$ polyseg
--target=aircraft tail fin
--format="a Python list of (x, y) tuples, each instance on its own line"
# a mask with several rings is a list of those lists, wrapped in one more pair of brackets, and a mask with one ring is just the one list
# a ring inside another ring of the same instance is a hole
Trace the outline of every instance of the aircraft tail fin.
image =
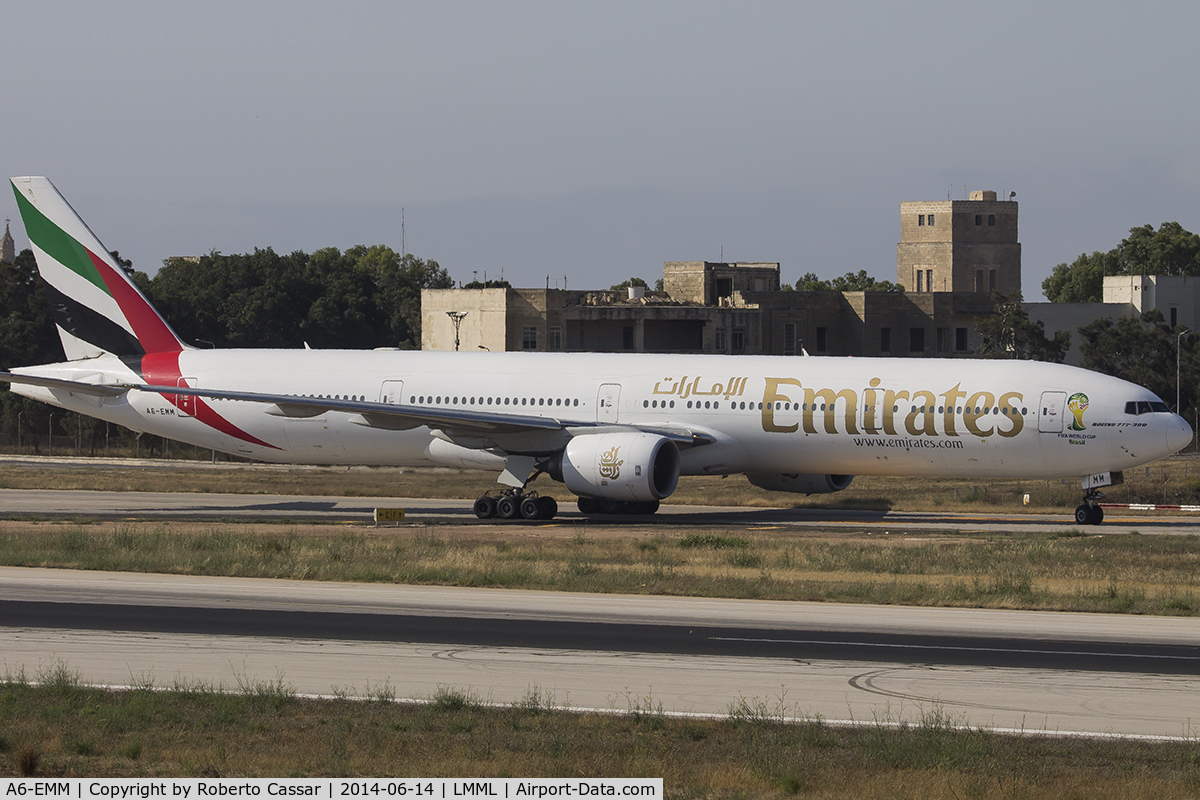
[(148, 353), (181, 351), (186, 347), (84, 222), (46, 177), (17, 177), (11, 179), (18, 206), (49, 298), (52, 311), (68, 361), (108, 354), (120, 356), (139, 356)]

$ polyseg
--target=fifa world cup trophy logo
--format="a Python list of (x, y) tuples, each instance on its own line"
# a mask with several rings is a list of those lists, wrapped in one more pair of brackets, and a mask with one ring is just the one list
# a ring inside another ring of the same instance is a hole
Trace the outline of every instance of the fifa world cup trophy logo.
[(1086, 394), (1082, 393), (1074, 393), (1068, 400), (1067, 406), (1074, 418), (1068, 428), (1074, 431), (1081, 431), (1085, 429), (1082, 417), (1089, 405), (1089, 400)]

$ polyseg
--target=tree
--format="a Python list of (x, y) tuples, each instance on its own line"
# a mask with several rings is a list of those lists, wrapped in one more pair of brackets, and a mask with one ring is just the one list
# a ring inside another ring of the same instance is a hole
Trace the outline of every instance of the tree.
[(1094, 251), (1091, 255), (1083, 254), (1069, 264), (1058, 264), (1043, 283), (1042, 288), (1047, 298), (1053, 302), (1101, 302), (1103, 294), (1103, 277), (1110, 275), (1200, 275), (1200, 236), (1186, 230), (1177, 222), (1164, 222), (1156, 230), (1150, 225), (1131, 228), (1128, 236), (1115, 248), (1107, 252)]
[(821, 279), (814, 273), (810, 272), (803, 275), (795, 284), (796, 289), (802, 291), (837, 291), (842, 292), (859, 291), (904, 292), (904, 287), (885, 280), (879, 280), (867, 274), (864, 269), (856, 273), (848, 272), (842, 276), (827, 280)]
[(1193, 415), (1196, 402), (1197, 381), (1200, 376), (1195, 358), (1198, 348), (1196, 336), (1179, 338), (1182, 326), (1173, 327), (1167, 325), (1160, 309), (1150, 309), (1139, 316), (1124, 316), (1115, 321), (1104, 317), (1080, 327), (1082, 363), (1084, 368), (1115, 376), (1147, 388), (1168, 402), (1174, 402), (1176, 386), (1176, 347), (1180, 347), (1180, 392), (1182, 409)]
[(1062, 363), (1070, 346), (1070, 334), (1065, 331), (1057, 331), (1052, 340), (1046, 337), (1043, 321), (1032, 322), (1024, 308), (1019, 294), (1010, 299), (998, 293), (993, 293), (993, 313), (976, 318), (975, 331), (984, 340), (976, 352), (985, 358), (1019, 359)]
[(648, 284), (644, 279), (637, 277), (631, 277), (631, 278), (610, 287), (610, 291), (624, 291), (631, 287), (640, 287), (646, 289), (650, 288)]

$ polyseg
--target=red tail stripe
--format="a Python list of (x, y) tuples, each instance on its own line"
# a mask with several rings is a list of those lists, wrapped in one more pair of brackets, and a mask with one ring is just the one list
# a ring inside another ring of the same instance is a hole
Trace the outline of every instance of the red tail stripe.
[(104, 281), (108, 290), (134, 329), (134, 334), (144, 349), (149, 353), (181, 352), (183, 348), (182, 344), (158, 314), (132, 285), (128, 283), (123, 276), (119, 275), (100, 257), (88, 250), (92, 262)]
[[(179, 352), (157, 352), (145, 354), (142, 359), (142, 377), (148, 384), (162, 386), (179, 386), (182, 375), (179, 365)], [(268, 448), (279, 450), (283, 449), (257, 438), (234, 425), (219, 414), (202, 397), (195, 397), (195, 419), (220, 432), (246, 442)], [(183, 405), (189, 398), (177, 395), (161, 395), (176, 408), (183, 410)]]

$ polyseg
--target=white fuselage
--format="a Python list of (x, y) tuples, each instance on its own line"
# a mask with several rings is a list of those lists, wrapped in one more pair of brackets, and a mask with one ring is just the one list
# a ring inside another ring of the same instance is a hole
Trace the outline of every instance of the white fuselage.
[[(1013, 361), (742, 356), (282, 350), (189, 350), (177, 355), (178, 374), (144, 374), (111, 356), (14, 371), (92, 383), (144, 383), (173, 386), (177, 377), (193, 388), (363, 400), (423, 408), (444, 408), (552, 418), (564, 423), (639, 428), (667, 427), (703, 433), (714, 442), (681, 451), (681, 474), (719, 474), (749, 472), (1002, 477), (1057, 477), (1131, 468), (1179, 450), (1190, 439), (1191, 429), (1172, 413), (1126, 413), (1129, 402), (1157, 400), (1148, 390), (1115, 378), (1067, 366)], [(261, 403), (216, 399), (204, 400), (225, 424), (216, 425), (159, 393), (135, 392), (104, 398), (14, 383), (15, 392), (140, 431), (265, 461), (327, 464), (418, 465), (448, 462), (430, 459), (435, 432), (424, 426), (402, 431), (369, 426), (356, 414), (330, 410), (311, 417), (287, 417)], [(539, 432), (473, 443), (484, 450), (553, 452), (569, 434)]]

